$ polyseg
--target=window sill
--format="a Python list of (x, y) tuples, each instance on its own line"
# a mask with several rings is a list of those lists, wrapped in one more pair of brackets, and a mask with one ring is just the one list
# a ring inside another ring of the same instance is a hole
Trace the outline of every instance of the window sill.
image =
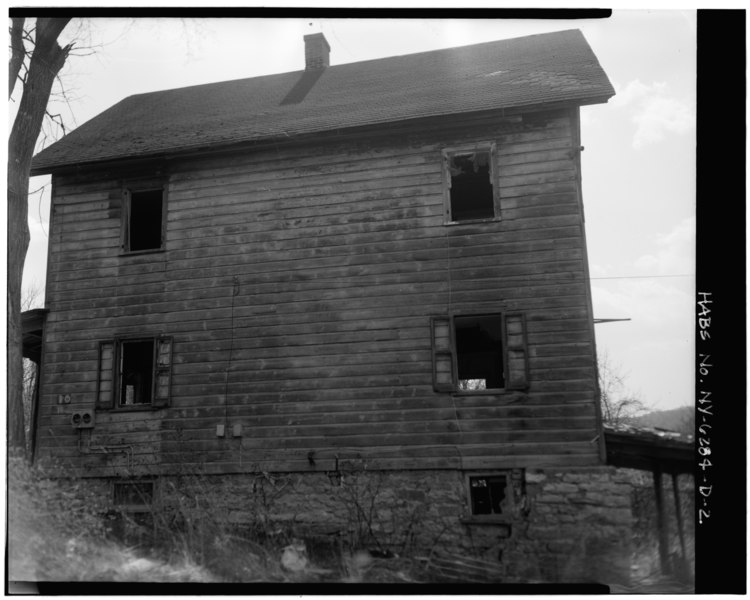
[(123, 412), (154, 411), (160, 410), (166, 407), (156, 407), (150, 404), (139, 404), (141, 405), (123, 406), (119, 406), (109, 409), (97, 409), (103, 412), (107, 412), (111, 413), (118, 412)]
[(157, 249), (150, 249), (135, 251), (121, 251), (119, 255), (120, 257), (138, 256), (152, 254), (164, 254), (166, 250), (163, 248), (159, 248)]
[(502, 221), (500, 217), (490, 217), (492, 218), (469, 219), (458, 221), (445, 221), (443, 225), (447, 226), (472, 225), (487, 223), (493, 223)]
[(494, 389), (476, 390), (455, 390), (450, 393), (454, 396), (464, 396), (487, 395), (505, 395), (512, 392), (514, 392), (517, 390), (508, 390), (505, 388), (492, 388)]
[(490, 515), (473, 515), (461, 518), (460, 521), (462, 524), (473, 525), (510, 525), (511, 521), (510, 516), (505, 515), (488, 514)]

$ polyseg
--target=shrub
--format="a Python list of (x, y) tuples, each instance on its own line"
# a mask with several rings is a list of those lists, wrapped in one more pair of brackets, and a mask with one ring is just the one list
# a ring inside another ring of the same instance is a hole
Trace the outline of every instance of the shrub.
[(166, 561), (149, 558), (113, 539), (105, 514), (111, 514), (108, 496), (97, 494), (95, 488), (78, 478), (59, 476), (66, 471), (60, 468), (31, 466), (22, 458), (8, 458), (8, 580), (16, 581), (217, 581), (217, 577), (184, 554), (178, 560)]

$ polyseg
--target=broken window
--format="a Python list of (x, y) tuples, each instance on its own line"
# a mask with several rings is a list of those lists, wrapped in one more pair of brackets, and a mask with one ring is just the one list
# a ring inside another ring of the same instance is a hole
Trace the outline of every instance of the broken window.
[(162, 188), (149, 190), (125, 190), (125, 211), (123, 245), (126, 252), (133, 252), (162, 249), (163, 245), (164, 213), (164, 192)]
[(101, 342), (99, 346), (99, 370), (97, 396), (97, 409), (150, 407), (162, 407), (168, 404), (170, 392), (172, 353), (172, 340), (168, 337), (128, 339)]
[(115, 505), (123, 507), (143, 507), (152, 505), (154, 494), (154, 481), (127, 481), (125, 482), (115, 482), (114, 486), (113, 501)]
[(444, 155), (447, 187), (446, 210), (449, 222), (459, 222), (463, 221), (494, 218), (498, 214), (494, 181), (494, 171), (493, 164), (494, 148), (491, 144), (483, 148), (477, 148), (465, 151), (459, 150), (445, 150)]
[(492, 476), (477, 476), (469, 477), (469, 483), (471, 506), (471, 511), (473, 515), (488, 515), (492, 514), (497, 515), (508, 512), (507, 507), (507, 499), (511, 498), (512, 494), (508, 492), (508, 477), (505, 475), (496, 475)]
[(525, 322), (523, 315), (519, 313), (466, 315), (432, 318), (433, 372), (433, 386), (436, 391), (449, 391), (466, 393), (508, 389), (524, 389), (528, 385), (526, 357)]

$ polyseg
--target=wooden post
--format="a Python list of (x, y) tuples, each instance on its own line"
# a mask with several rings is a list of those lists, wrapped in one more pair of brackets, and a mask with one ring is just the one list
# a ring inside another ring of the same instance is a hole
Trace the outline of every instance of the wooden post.
[(653, 475), (657, 512), (657, 524), (659, 539), (659, 550), (662, 573), (667, 574), (671, 572), (669, 561), (667, 529), (667, 524), (664, 512), (664, 505), (662, 493), (662, 476), (661, 467), (658, 463), (654, 465)]
[(678, 485), (678, 475), (673, 472), (672, 477), (673, 491), (675, 503), (676, 519), (680, 542), (682, 555), (682, 560), (686, 563), (687, 559), (685, 542), (681, 509), (681, 504)]

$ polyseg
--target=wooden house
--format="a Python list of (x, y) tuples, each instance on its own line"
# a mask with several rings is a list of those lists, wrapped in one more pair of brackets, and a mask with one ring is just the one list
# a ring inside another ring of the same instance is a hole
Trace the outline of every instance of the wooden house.
[[(600, 467), (604, 461), (581, 187), (580, 106), (606, 102), (615, 92), (580, 31), (572, 30), (331, 67), (328, 44), (322, 34), (305, 36), (306, 70), (130, 96), (36, 155), (32, 173), (53, 175), (41, 385), (35, 451), (38, 460), (56, 459), (93, 482), (113, 482), (115, 499), (128, 496), (128, 481), (147, 481), (149, 498), (160, 496), (160, 482), (189, 467), (240, 486), (256, 473), (295, 474), (309, 505), (318, 487), (354, 465), (389, 478), (394, 488), (415, 487), (414, 496), (455, 521), (465, 540), (468, 528), (529, 517), (528, 494), (544, 474)], [(453, 495), (425, 500), (426, 487), (452, 490)], [(494, 537), (513, 540), (512, 531)]]

